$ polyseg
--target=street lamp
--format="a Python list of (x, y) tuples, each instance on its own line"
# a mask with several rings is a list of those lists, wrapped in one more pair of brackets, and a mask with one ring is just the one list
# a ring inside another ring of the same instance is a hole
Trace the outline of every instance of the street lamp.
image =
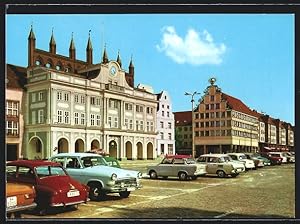
[(194, 159), (195, 157), (195, 150), (194, 139), (195, 135), (194, 130), (194, 120), (193, 122), (194, 116), (194, 97), (195, 95), (199, 95), (201, 94), (196, 91), (192, 93), (186, 92), (185, 93), (186, 96), (191, 96), (192, 110), (192, 155)]

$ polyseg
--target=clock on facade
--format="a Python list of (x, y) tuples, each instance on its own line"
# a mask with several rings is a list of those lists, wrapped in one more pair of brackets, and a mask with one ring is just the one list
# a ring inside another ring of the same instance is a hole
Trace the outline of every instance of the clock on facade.
[(114, 76), (116, 74), (117, 70), (115, 66), (111, 66), (110, 71), (110, 75)]

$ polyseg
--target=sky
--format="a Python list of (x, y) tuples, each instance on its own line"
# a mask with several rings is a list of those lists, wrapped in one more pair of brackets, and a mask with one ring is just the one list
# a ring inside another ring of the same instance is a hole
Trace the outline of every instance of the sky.
[(195, 103), (202, 96), (204, 91), (209, 84), (208, 80), (213, 76), (217, 79), (216, 83), (225, 93), (239, 99), (252, 109), (265, 113), (276, 119), (295, 124), (295, 47), (294, 14), (107, 14), (31, 15), (21, 15), (7, 14), (6, 19), (6, 63), (27, 67), (27, 38), (32, 24), (35, 35), (37, 48), (48, 51), (52, 29), (56, 42), (56, 49), (58, 54), (68, 56), (71, 37), (73, 32), (76, 50), (76, 58), (80, 60), (86, 60), (86, 49), (89, 32), (91, 37), (93, 49), (93, 63), (100, 63), (105, 44), (109, 60), (116, 60), (119, 50), (123, 67), (127, 72), (131, 56), (135, 67), (135, 87), (139, 84), (150, 85), (156, 94), (166, 89), (172, 98), (173, 112), (192, 110), (191, 98), (183, 93), (196, 91), (201, 94), (195, 96)]

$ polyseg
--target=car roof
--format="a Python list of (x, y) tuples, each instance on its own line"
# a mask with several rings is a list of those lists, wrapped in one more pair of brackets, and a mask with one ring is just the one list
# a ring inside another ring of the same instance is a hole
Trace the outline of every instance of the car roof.
[(211, 154), (204, 154), (200, 156), (203, 157), (210, 157), (208, 156), (213, 157), (219, 157), (228, 156), (228, 154), (216, 154), (218, 153), (214, 154), (213, 153)]
[(51, 156), (54, 157), (63, 157), (67, 156), (78, 157), (82, 157), (93, 156), (102, 157), (101, 155), (93, 153), (89, 153), (83, 152), (82, 153), (76, 152), (72, 152), (70, 153), (59, 153), (55, 155)]
[(6, 165), (23, 166), (24, 166), (32, 168), (40, 166), (62, 166), (58, 163), (44, 160), (17, 160), (8, 162), (7, 163)]
[(188, 158), (192, 158), (192, 156), (190, 155), (185, 155), (181, 154), (183, 155), (166, 155), (165, 158), (170, 158), (179, 159)]
[(226, 153), (229, 155), (245, 155), (245, 153)]

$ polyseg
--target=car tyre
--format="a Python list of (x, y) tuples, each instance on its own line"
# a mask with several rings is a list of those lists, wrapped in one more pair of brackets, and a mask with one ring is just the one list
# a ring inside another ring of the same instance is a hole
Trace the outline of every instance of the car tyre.
[(151, 179), (157, 179), (157, 173), (154, 171), (150, 171), (150, 173), (149, 174)]
[(182, 181), (187, 179), (187, 174), (185, 172), (181, 172), (178, 174), (179, 180), (183, 180)]
[(100, 200), (103, 199), (104, 195), (104, 193), (102, 191), (102, 185), (99, 183), (91, 183), (87, 185), (90, 187), (89, 198), (94, 201)]
[(225, 172), (221, 170), (218, 170), (217, 173), (218, 177), (223, 178), (226, 176)]
[(120, 197), (123, 198), (128, 198), (131, 192), (129, 191), (121, 191), (123, 192), (119, 192)]

